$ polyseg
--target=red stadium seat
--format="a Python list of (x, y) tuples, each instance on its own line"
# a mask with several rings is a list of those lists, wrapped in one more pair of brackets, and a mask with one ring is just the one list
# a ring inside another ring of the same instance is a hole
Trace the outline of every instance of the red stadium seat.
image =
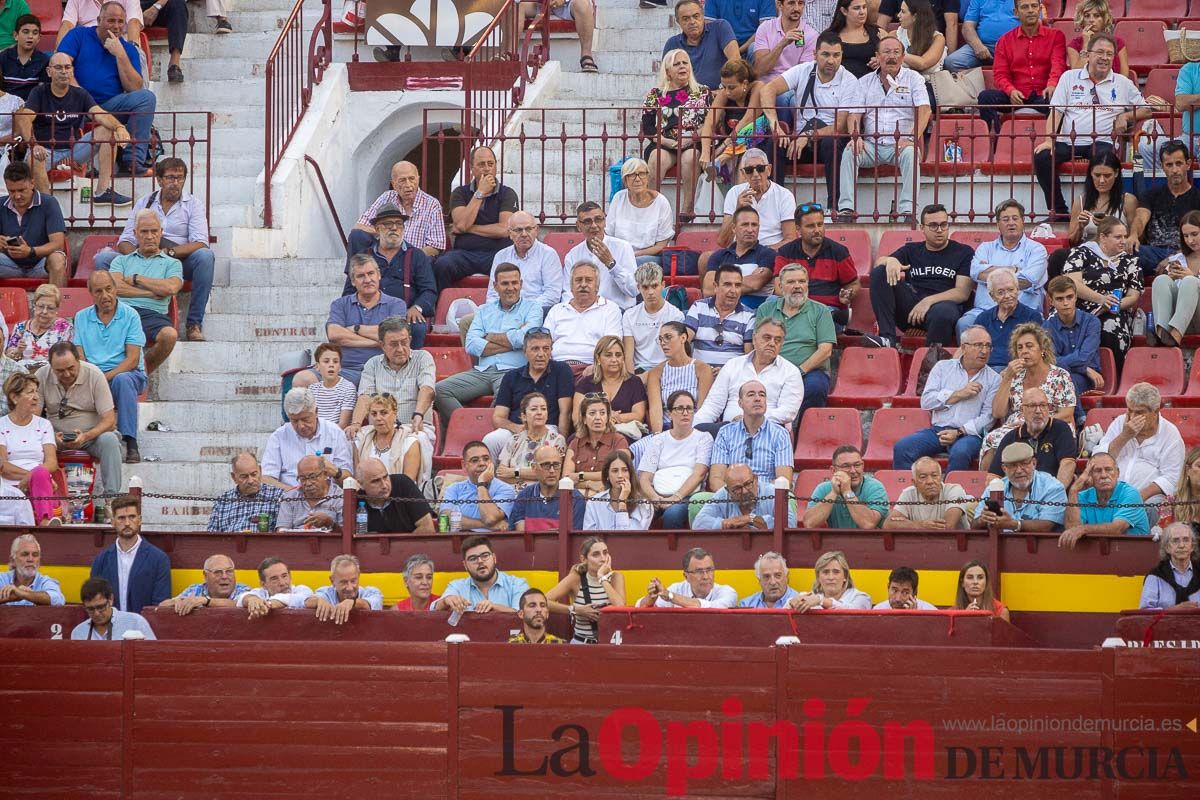
[(1114, 354), (1108, 347), (1100, 347), (1099, 352), (1101, 374), (1104, 379), (1103, 395), (1084, 396), (1082, 404), (1085, 410), (1098, 406), (1104, 397), (1116, 395), (1118, 387), (1118, 378)]
[(1009, 118), (1003, 121), (997, 142), (994, 157), (991, 162), (980, 164), (980, 170), (985, 174), (1026, 174), (1032, 170), (1034, 146), (1045, 137), (1045, 120), (1039, 116), (1022, 116)]
[(456, 410), (451, 414), (441, 452), (433, 457), (433, 470), (461, 467), (463, 448), (469, 441), (481, 439), (494, 429), (491, 409), (465, 407)]
[(796, 469), (825, 468), (831, 464), (833, 450), (844, 443), (862, 447), (862, 424), (857, 410), (852, 408), (811, 408), (806, 411), (798, 433), (794, 459)]
[(1130, 66), (1139, 72), (1144, 73), (1157, 66), (1170, 64), (1163, 32), (1167, 29), (1167, 24), (1160, 20), (1122, 20), (1115, 25), (1115, 33), (1117, 37), (1124, 39)]
[(1085, 427), (1089, 427), (1096, 424), (1100, 425), (1103, 430), (1107, 431), (1109, 427), (1115, 419), (1125, 413), (1124, 408), (1103, 408), (1097, 407), (1088, 411), (1084, 423)]
[(86, 288), (74, 287), (61, 288), (62, 300), (58, 315), (65, 318), (72, 318), (78, 311), (93, 305), (93, 300)]
[(897, 501), (901, 492), (912, 484), (912, 470), (905, 470), (883, 469), (874, 472), (874, 476), (885, 487), (889, 499), (893, 502)]
[(64, 7), (64, 3), (59, 0), (28, 0), (27, 4), (31, 13), (38, 17), (41, 22), (41, 28), (43, 37), (47, 36), (56, 37), (62, 22)]
[(1164, 401), (1176, 406), (1182, 406), (1193, 407), (1200, 406), (1200, 358), (1193, 357), (1193, 361), (1188, 380), (1186, 390), (1180, 394), (1164, 397)]
[(586, 237), (583, 233), (576, 231), (554, 231), (546, 234), (544, 238), (544, 243), (554, 249), (558, 255), (560, 260), (565, 259), (567, 253), (577, 245), (584, 241)]
[(425, 347), (426, 351), (435, 359), (436, 379), (440, 381), (455, 374), (467, 371), (473, 366), (469, 355), (462, 347)]
[(10, 330), (18, 323), (29, 319), (29, 302), (25, 289), (10, 287), (0, 287), (0, 310)]
[(717, 241), (718, 228), (699, 228), (680, 231), (675, 238), (674, 246), (700, 253), (721, 248)]
[(829, 395), (828, 402), (831, 406), (849, 406), (857, 408), (878, 408), (901, 391), (901, 374), (898, 350), (892, 349), (882, 349), (859, 347), (849, 347), (842, 352), (835, 384)]
[(827, 238), (840, 244), (847, 248), (860, 277), (865, 279), (869, 274), (872, 265), (871, 252), (871, 244), (869, 232), (863, 228), (844, 229), (828, 228), (825, 234)]
[(930, 426), (930, 413), (921, 409), (883, 408), (876, 411), (872, 420), (867, 449), (864, 457), (867, 469), (883, 469), (890, 468), (892, 463), (895, 443), (902, 438), (914, 432)]
[(807, 469), (798, 473), (795, 480), (795, 495), (798, 501), (798, 512), (802, 513), (811, 499), (814, 491), (821, 483), (830, 478), (831, 471), (827, 465), (824, 469)]
[(1054, 20), (1051, 27), (1062, 32), (1068, 44), (1080, 33), (1075, 25), (1073, 18), (1064, 18)]
[(1160, 20), (1173, 22), (1185, 18), (1188, 14), (1188, 0), (1130, 0), (1128, 12), (1124, 15), (1126, 19), (1137, 19)]
[(457, 299), (465, 297), (472, 300), (478, 305), (483, 305), (486, 299), (487, 290), (483, 288), (448, 288), (439, 294), (435, 314), (434, 325), (439, 326), (445, 326), (450, 305)]
[(867, 334), (877, 333), (877, 324), (873, 308), (870, 301), (870, 289), (864, 285), (856, 294), (850, 306), (850, 313), (849, 328)]
[(960, 485), (969, 497), (980, 498), (986, 493), (987, 486), (990, 480), (986, 471), (973, 470), (975, 471), (951, 471), (944, 476), (944, 483), (955, 483)]
[(891, 255), (906, 243), (916, 241), (923, 241), (924, 235), (920, 230), (892, 229), (882, 233), (876, 251), (875, 261)]
[(999, 235), (997, 231), (993, 228), (987, 228), (983, 229), (955, 230), (951, 235), (951, 240), (969, 245), (973, 249), (977, 249), (983, 243), (997, 239)]
[(1200, 444), (1200, 409), (1182, 407), (1184, 408), (1166, 408), (1162, 410), (1162, 416), (1177, 427), (1184, 441), (1185, 447), (1189, 449)]
[[(920, 346), (914, 350), (908, 371), (903, 393), (895, 397), (892, 404), (894, 407), (920, 408), (920, 395), (916, 389), (922, 363), (929, 349), (925, 346)], [(956, 348), (945, 348), (952, 354), (956, 353)]]
[[(1125, 16), (1125, 4), (1124, 0), (1115, 0), (1109, 3), (1110, 13), (1114, 19), (1119, 19)], [(1061, 17), (1073, 19), (1077, 5), (1082, 1), (1080, 0), (1065, 0)], [(1051, 6), (1047, 3), (1047, 14), (1051, 13), (1050, 10)], [(1139, 3), (1141, 0), (1131, 0), (1135, 3)], [(1053, 4), (1056, 0), (1050, 0)]]
[[(987, 161), (991, 154), (991, 143), (990, 132), (985, 121), (981, 118), (955, 115), (945, 115), (938, 118), (934, 131), (934, 135), (925, 151), (922, 169), (923, 173), (933, 175), (963, 175), (972, 174), (979, 164)], [(944, 161), (945, 146), (954, 143), (962, 150), (961, 160), (952, 162)]]
[(120, 234), (89, 234), (84, 238), (74, 276), (68, 283), (69, 286), (86, 287), (88, 278), (94, 270), (94, 264), (95, 256), (106, 247), (115, 247)]
[(1173, 105), (1175, 98), (1176, 86), (1178, 81), (1179, 67), (1161, 67), (1150, 70), (1143, 92), (1143, 96), (1157, 95)]
[(1184, 391), (1185, 373), (1182, 352), (1179, 348), (1164, 348), (1132, 347), (1127, 353), (1122, 372), (1120, 387), (1115, 395), (1103, 397), (1103, 405), (1111, 407), (1123, 407), (1125, 403), (1124, 397), (1132, 386), (1139, 382), (1147, 382), (1156, 386), (1163, 396), (1181, 395)]

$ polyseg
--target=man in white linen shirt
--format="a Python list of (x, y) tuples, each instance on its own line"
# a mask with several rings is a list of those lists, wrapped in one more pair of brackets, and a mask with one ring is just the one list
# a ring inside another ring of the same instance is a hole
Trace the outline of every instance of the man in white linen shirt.
[(895, 164), (900, 169), (897, 210), (902, 223), (913, 214), (914, 188), (919, 179), (919, 162), (916, 141), (922, 137), (931, 115), (928, 93), (924, 76), (903, 65), (904, 47), (894, 36), (880, 39), (877, 48), (878, 69), (859, 79), (855, 100), (847, 121), (851, 141), (840, 166), (840, 192), (838, 200), (838, 222), (850, 222), (855, 219), (857, 178), (860, 167), (872, 167), (883, 164)]
[[(639, 294), (635, 276), (637, 261), (632, 245), (625, 240), (605, 234), (606, 216), (604, 211), (595, 201), (586, 201), (577, 207), (577, 230), (585, 235), (585, 240), (571, 249), (563, 259), (564, 275), (571, 275), (575, 265), (579, 263), (590, 263), (602, 270), (600, 274), (599, 295), (613, 302), (622, 310), (633, 307)], [(570, 299), (572, 288), (568, 280), (561, 293), (564, 302)]]
[(579, 261), (570, 268), (571, 299), (556, 304), (547, 314), (544, 324), (553, 337), (552, 359), (568, 363), (577, 379), (585, 368), (593, 363), (595, 346), (601, 337), (606, 335), (621, 336), (621, 309), (614, 303), (599, 295), (600, 268), (588, 261)]
[(521, 298), (535, 302), (544, 310), (559, 302), (563, 291), (563, 268), (557, 252), (551, 247), (538, 240), (538, 223), (532, 215), (524, 211), (517, 211), (509, 217), (507, 228), (513, 244), (497, 252), (493, 260), (486, 297), (486, 302), (495, 302), (500, 298), (495, 286), (495, 275), (498, 264), (513, 263), (521, 270)]
[(1136, 488), (1148, 503), (1147, 512), (1152, 527), (1158, 519), (1156, 506), (1175, 491), (1185, 463), (1185, 445), (1178, 428), (1171, 422), (1161, 417), (1161, 396), (1157, 387), (1141, 381), (1131, 387), (1125, 398), (1127, 412), (1113, 421), (1092, 454), (1108, 453), (1116, 459), (1121, 479)]
[(309, 587), (302, 585), (293, 585), (288, 565), (277, 557), (272, 556), (264, 559), (257, 568), (261, 583), (261, 587), (241, 593), (236, 599), (235, 606), (248, 609), (250, 619), (265, 616), (272, 610), (287, 608), (292, 609), (304, 608), (305, 600), (314, 594)]
[(768, 400), (766, 419), (785, 427), (793, 424), (803, 400), (804, 390), (803, 379), (797, 367), (779, 355), (785, 335), (784, 325), (773, 319), (766, 319), (759, 323), (753, 337), (754, 348), (750, 353), (730, 360), (719, 372), (704, 402), (696, 414), (695, 422), (697, 426), (732, 421), (741, 416), (742, 412), (739, 402), (739, 391), (747, 381), (757, 380), (766, 387)]
[(352, 473), (353, 461), (346, 434), (334, 423), (318, 418), (316, 414), (316, 399), (309, 389), (293, 388), (284, 396), (284, 409), (289, 421), (272, 433), (265, 446), (262, 461), (262, 481), (287, 491), (298, 486), (297, 465), (304, 455), (321, 455), (330, 476), (339, 484)]
[(715, 567), (712, 555), (702, 548), (697, 547), (688, 550), (683, 559), (684, 580), (664, 588), (660, 579), (656, 577), (650, 581), (646, 595), (637, 601), (637, 607), (651, 606), (669, 608), (734, 608), (738, 601), (737, 592), (730, 586), (715, 583)]

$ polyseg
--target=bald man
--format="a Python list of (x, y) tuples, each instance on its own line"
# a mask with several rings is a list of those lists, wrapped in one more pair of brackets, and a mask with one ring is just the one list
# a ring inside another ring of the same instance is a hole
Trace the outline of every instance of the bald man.
[(278, 520), (278, 529), (320, 529), (333, 530), (341, 527), (344, 505), (343, 490), (332, 481), (321, 457), (311, 454), (301, 458), (297, 464), (296, 473), (299, 485), (285, 493), (281, 499)]
[(230, 476), (235, 486), (217, 498), (210, 516), (207, 529), (216, 532), (237, 532), (249, 530), (259, 530), (259, 516), (265, 513), (268, 517), (267, 530), (275, 530), (277, 514), (283, 490), (275, 486), (263, 482), (259, 463), (254, 453), (242, 453), (232, 457)]
[(236, 582), (236, 572), (233, 560), (224, 555), (218, 554), (209, 557), (204, 563), (203, 568), (204, 581), (190, 585), (176, 597), (167, 599), (160, 603), (159, 608), (172, 608), (181, 616), (186, 616), (196, 609), (203, 607), (233, 607), (237, 596), (250, 590), (250, 586)]
[(158, 214), (149, 208), (137, 212), (134, 231), (139, 245), (134, 252), (119, 256), (113, 260), (109, 271), (115, 283), (117, 295), (138, 313), (147, 344), (144, 355), (147, 375), (152, 373), (163, 363), (172, 351), (178, 339), (178, 332), (168, 315), (171, 302), (183, 287), (183, 268), (180, 260), (170, 256), (161, 250), (162, 226)]
[(368, 531), (389, 533), (408, 532), (429, 534), (435, 532), (432, 511), (427, 500), (412, 479), (402, 474), (389, 474), (385, 465), (378, 459), (369, 458), (361, 461), (354, 475), (361, 487), (359, 499), (365, 501), (368, 518)]
[(360, 217), (349, 234), (349, 253), (366, 252), (374, 243), (378, 233), (370, 221), (386, 203), (396, 205), (408, 217), (403, 238), (409, 245), (421, 250), (427, 256), (432, 259), (446, 249), (444, 213), (440, 202), (420, 188), (420, 175), (417, 166), (407, 161), (398, 161), (391, 168), (390, 185)]

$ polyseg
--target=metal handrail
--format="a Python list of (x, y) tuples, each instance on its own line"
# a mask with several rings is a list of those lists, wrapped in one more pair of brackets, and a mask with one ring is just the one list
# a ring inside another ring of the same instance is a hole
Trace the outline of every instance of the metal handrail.
[(347, 235), (340, 221), (335, 205), (319, 164), (312, 156), (305, 154), (305, 161), (314, 168), (319, 184), (343, 245), (345, 249), (349, 250), (349, 244)]

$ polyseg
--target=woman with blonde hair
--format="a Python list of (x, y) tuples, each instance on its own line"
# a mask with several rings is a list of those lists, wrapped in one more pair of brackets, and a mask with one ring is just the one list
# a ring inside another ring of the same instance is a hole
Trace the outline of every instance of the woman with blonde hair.
[(1098, 33), (1106, 33), (1113, 36), (1116, 43), (1116, 55), (1111, 70), (1129, 78), (1131, 73), (1125, 40), (1114, 35), (1115, 23), (1108, 0), (1081, 0), (1076, 5), (1074, 17), (1075, 28), (1081, 33), (1069, 42), (1067, 48), (1068, 66), (1072, 69), (1083, 69), (1086, 64), (1085, 55), (1092, 36)]
[(579, 561), (561, 581), (545, 595), (551, 603), (569, 604), (569, 610), (573, 613), (574, 631), (572, 643), (586, 644), (597, 643), (599, 610), (607, 606), (623, 606), (627, 602), (624, 575), (613, 570), (611, 556), (605, 540), (598, 536), (590, 536), (583, 541), (579, 553)]
[(432, 449), (426, 436), (416, 435), (408, 425), (397, 426), (398, 405), (394, 396), (388, 393), (373, 395), (368, 406), (368, 424), (357, 435), (353, 450), (355, 468), (363, 460), (372, 458), (380, 460), (387, 466), (389, 474), (404, 474), (414, 481), (428, 499), (433, 499), (432, 466)]
[(1184, 464), (1175, 494), (1174, 517), (1175, 521), (1187, 523), (1191, 525), (1194, 531), (1200, 532), (1200, 447), (1193, 447), (1186, 455)]
[(72, 341), (74, 332), (72, 320), (58, 316), (62, 300), (60, 288), (47, 282), (38, 286), (34, 293), (32, 304), (32, 316), (27, 320), (17, 323), (7, 341), (5, 347), (6, 354), (31, 372), (48, 362), (50, 347), (61, 341)]
[(608, 206), (605, 234), (628, 241), (633, 248), (638, 265), (646, 263), (662, 264), (661, 253), (674, 237), (674, 212), (666, 196), (652, 187), (649, 166), (643, 158), (629, 157), (622, 163), (620, 175), (624, 188), (615, 193)]
[(612, 412), (611, 423), (616, 430), (624, 435), (631, 441), (635, 441), (647, 432), (646, 419), (648, 400), (645, 382), (629, 371), (623, 340), (615, 336), (609, 335), (600, 337), (594, 350), (593, 368), (577, 380), (573, 403), (576, 412), (573, 426), (575, 430), (582, 430), (583, 423), (581, 406), (585, 396), (599, 394), (607, 398)]
[(1015, 328), (1010, 338), (1009, 349), (1011, 360), (1001, 373), (1001, 383), (992, 404), (993, 417), (1005, 421), (985, 436), (981, 451), (980, 468), (986, 469), (993, 451), (1007, 433), (1025, 423), (1022, 407), (1025, 390), (1038, 388), (1046, 395), (1052, 416), (1073, 425), (1076, 400), (1074, 385), (1068, 371), (1056, 365), (1056, 352), (1051, 338), (1044, 328), (1036, 323), (1022, 323)]
[(677, 165), (682, 179), (679, 191), (678, 213), (684, 222), (690, 222), (693, 217), (696, 185), (699, 171), (699, 151), (701, 135), (713, 96), (711, 89), (696, 82), (690, 59), (686, 51), (675, 48), (664, 55), (658, 77), (658, 84), (648, 92), (644, 100), (641, 127), (642, 138), (648, 140), (643, 155), (649, 166), (653, 189), (660, 190), (667, 173)]
[(842, 551), (831, 551), (825, 553), (817, 559), (814, 565), (815, 578), (810, 592), (803, 592), (788, 602), (790, 606), (801, 613), (815, 608), (832, 609), (857, 609), (868, 610), (872, 608), (872, 602), (870, 596), (855, 587), (848, 562)]

